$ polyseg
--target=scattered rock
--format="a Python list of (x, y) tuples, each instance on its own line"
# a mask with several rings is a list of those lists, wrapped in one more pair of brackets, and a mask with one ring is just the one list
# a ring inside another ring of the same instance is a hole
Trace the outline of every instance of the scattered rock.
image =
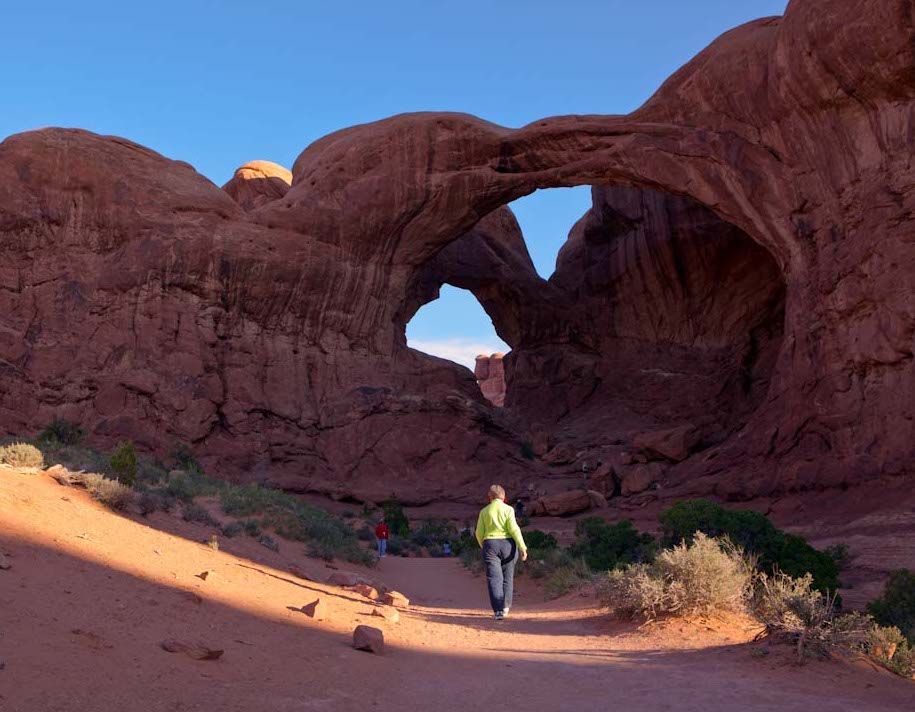
[(621, 494), (626, 496), (643, 492), (647, 490), (660, 479), (660, 477), (664, 470), (663, 466), (658, 463), (650, 463), (648, 464), (638, 464), (625, 469), (621, 474)]
[(0, 570), (9, 570), (12, 566), (12, 564), (7, 556), (1, 553), (0, 554)]
[(573, 490), (566, 492), (544, 496), (532, 503), (530, 511), (531, 516), (566, 516), (586, 511), (592, 507), (592, 501), (587, 490)]
[(351, 587), (361, 583), (372, 585), (364, 577), (356, 573), (341, 571), (337, 571), (329, 576), (327, 580), (327, 584), (344, 587)]
[(355, 585), (346, 587), (347, 589), (356, 593), (370, 600), (377, 600), (379, 597), (379, 592), (372, 586), (365, 583), (359, 583)]
[(410, 603), (410, 600), (400, 592), (392, 590), (393, 591), (388, 591), (382, 594), (380, 598), (380, 602), (387, 605), (401, 607), (408, 607)]
[(560, 465), (573, 463), (577, 456), (577, 452), (571, 444), (567, 443), (561, 443), (551, 449), (543, 458), (543, 462), (549, 465)]
[(211, 576), (215, 575), (215, 571), (211, 570), (207, 570), (195, 575), (199, 578), (205, 581)]
[(592, 490), (586, 490), (589, 497), (593, 508), (603, 508), (607, 507), (608, 503), (606, 497), (600, 493), (596, 491)]
[(308, 616), (317, 620), (325, 620), (327, 612), (327, 605), (319, 598), (303, 606), (300, 610)]
[(698, 430), (693, 424), (687, 424), (673, 428), (640, 433), (633, 438), (633, 445), (647, 455), (655, 458), (659, 457), (678, 462), (686, 459), (692, 447), (698, 442), (700, 435)]
[(383, 618), (389, 622), (396, 623), (400, 620), (400, 614), (396, 609), (385, 606), (380, 606), (372, 609), (372, 615)]
[(211, 648), (201, 643), (187, 643), (172, 639), (161, 641), (160, 646), (163, 650), (172, 653), (180, 653), (196, 660), (204, 660), (208, 661), (217, 660), (224, 654), (224, 650)]
[(385, 646), (383, 632), (379, 629), (371, 626), (363, 625), (358, 625), (353, 632), (353, 647), (358, 650), (368, 651), (377, 654), (383, 654)]

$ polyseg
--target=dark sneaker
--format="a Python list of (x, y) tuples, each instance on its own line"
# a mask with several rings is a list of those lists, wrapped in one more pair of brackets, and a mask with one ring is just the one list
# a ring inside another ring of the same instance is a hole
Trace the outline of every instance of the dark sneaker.
[(494, 613), (494, 618), (496, 621), (500, 621), (504, 620), (504, 612), (502, 611), (498, 611)]

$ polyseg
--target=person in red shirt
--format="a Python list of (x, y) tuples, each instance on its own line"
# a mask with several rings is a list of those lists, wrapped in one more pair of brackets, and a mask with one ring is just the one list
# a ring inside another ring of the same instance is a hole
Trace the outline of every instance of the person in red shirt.
[(381, 559), (386, 556), (387, 542), (390, 535), (389, 528), (383, 518), (375, 528), (375, 534), (377, 541), (378, 554)]

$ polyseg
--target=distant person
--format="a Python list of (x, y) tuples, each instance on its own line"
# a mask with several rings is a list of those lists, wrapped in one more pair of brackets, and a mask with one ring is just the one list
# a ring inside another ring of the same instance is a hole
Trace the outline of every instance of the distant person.
[(517, 499), (514, 507), (516, 518), (520, 518), (524, 517), (525, 509), (525, 504), (523, 499)]
[(445, 557), (450, 557), (452, 554), (452, 549), (449, 541), (444, 542), (442, 550)]
[(527, 560), (527, 549), (520, 529), (517, 523), (514, 509), (505, 503), (505, 491), (501, 485), (492, 485), (488, 491), (489, 504), (480, 511), (476, 528), (476, 538), (482, 550), (482, 555), (486, 571), (489, 597), (496, 621), (502, 620), (508, 615), (512, 602), (514, 569), (519, 556), (522, 561)]
[(390, 535), (390, 531), (388, 526), (384, 519), (382, 519), (375, 528), (375, 534), (377, 542), (377, 548), (379, 557), (382, 558), (386, 557), (387, 543)]

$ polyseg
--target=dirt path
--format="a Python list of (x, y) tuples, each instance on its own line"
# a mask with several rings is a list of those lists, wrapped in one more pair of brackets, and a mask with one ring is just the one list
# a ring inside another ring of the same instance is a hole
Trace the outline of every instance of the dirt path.
[[(0, 552), (9, 555), (13, 568), (0, 572), (0, 710), (12, 712), (105, 712), (347, 710), (490, 710), (508, 707), (530, 711), (631, 709), (636, 710), (902, 710), (915, 706), (915, 686), (861, 664), (814, 663), (798, 668), (777, 651), (762, 660), (752, 655), (740, 624), (673, 624), (646, 632), (610, 623), (590, 598), (572, 597), (547, 603), (529, 581), (522, 581), (511, 619), (497, 625), (486, 611), (484, 583), (466, 572), (456, 560), (388, 558), (367, 574), (414, 599), (397, 624), (371, 615), (372, 605), (354, 593), (321, 583), (332, 570), (301, 553), (301, 545), (284, 542), (276, 554), (243, 537), (224, 541), (219, 552), (200, 544), (209, 531), (164, 515), (141, 521), (114, 515), (89, 500), (83, 491), (60, 488), (45, 475), (0, 470)], [(349, 646), (351, 630), (360, 622), (383, 628), (389, 648), (383, 657), (355, 651)], [(170, 637), (226, 650), (219, 661), (203, 662), (163, 651), (159, 644)], [(319, 597), (328, 605), (328, 620), (317, 622), (294, 609)], [(311, 580), (290, 575), (292, 566)]]

